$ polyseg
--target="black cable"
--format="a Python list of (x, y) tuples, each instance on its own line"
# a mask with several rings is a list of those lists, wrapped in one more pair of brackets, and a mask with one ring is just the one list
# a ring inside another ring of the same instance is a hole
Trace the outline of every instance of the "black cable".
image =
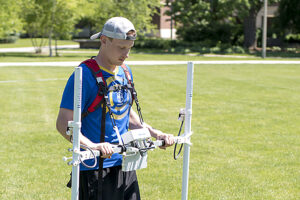
[[(177, 160), (182, 150), (183, 144), (184, 143), (182, 143), (178, 152), (176, 156), (177, 143), (175, 143), (174, 150), (174, 155), (173, 153), (174, 157), (174, 160)], [(184, 121), (185, 120), (182, 120), (178, 135), (179, 136), (180, 136), (182, 129)]]

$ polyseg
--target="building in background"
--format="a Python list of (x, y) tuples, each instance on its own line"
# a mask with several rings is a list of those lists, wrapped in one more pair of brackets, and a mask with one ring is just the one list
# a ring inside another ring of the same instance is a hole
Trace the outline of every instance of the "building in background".
[(158, 10), (158, 14), (155, 14), (153, 17), (153, 25), (154, 23), (157, 27), (157, 33), (154, 33), (154, 35), (161, 38), (172, 39), (176, 39), (176, 35), (175, 22), (174, 20), (171, 20), (171, 17), (166, 15), (165, 12), (171, 9), (166, 3), (166, 1), (161, 1), (161, 7), (156, 10)]

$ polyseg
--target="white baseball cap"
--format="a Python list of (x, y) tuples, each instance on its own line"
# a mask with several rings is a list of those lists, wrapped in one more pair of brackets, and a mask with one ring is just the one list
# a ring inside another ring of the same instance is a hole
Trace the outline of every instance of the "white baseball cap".
[(94, 39), (100, 38), (101, 35), (104, 35), (111, 38), (121, 39), (128, 40), (134, 40), (136, 39), (136, 35), (127, 35), (128, 32), (132, 30), (132, 31), (136, 31), (133, 24), (127, 19), (123, 17), (113, 17), (106, 21), (106, 22), (103, 27), (102, 31), (95, 34), (90, 37), (91, 40), (96, 40)]

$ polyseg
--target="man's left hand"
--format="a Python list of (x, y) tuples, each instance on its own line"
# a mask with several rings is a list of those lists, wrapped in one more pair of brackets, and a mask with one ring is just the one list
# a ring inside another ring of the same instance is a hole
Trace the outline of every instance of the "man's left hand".
[(173, 145), (175, 141), (174, 140), (174, 136), (172, 134), (168, 134), (162, 133), (158, 136), (157, 135), (157, 140), (163, 140), (165, 141), (165, 145), (159, 148), (165, 149), (167, 149), (165, 148)]

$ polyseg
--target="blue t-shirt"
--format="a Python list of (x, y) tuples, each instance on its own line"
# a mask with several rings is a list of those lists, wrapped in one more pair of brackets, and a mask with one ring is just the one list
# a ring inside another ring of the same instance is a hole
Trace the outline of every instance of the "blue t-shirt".
[[(127, 132), (129, 127), (129, 116), (131, 107), (132, 97), (130, 91), (126, 89), (108, 92), (108, 96), (111, 106), (115, 121), (121, 135)], [(82, 114), (87, 110), (94, 100), (98, 92), (98, 88), (96, 80), (89, 69), (85, 64), (81, 64), (82, 70)], [(101, 128), (102, 110), (102, 105), (99, 108), (82, 119), (82, 126), (81, 130), (82, 134), (94, 143), (99, 143), (100, 141)], [(101, 67), (102, 72), (108, 88), (115, 85), (127, 85), (127, 79), (124, 71), (121, 66), (117, 66), (114, 72), (113, 72)], [(74, 86), (74, 72), (69, 79), (64, 90), (60, 107), (73, 110)], [(106, 109), (105, 142), (114, 143), (119, 143), (116, 132), (113, 129), (112, 121), (107, 109)], [(104, 159), (103, 168), (121, 165), (122, 163), (122, 156), (119, 154), (113, 154), (110, 159)], [(89, 165), (93, 165), (94, 159), (89, 160), (83, 161)], [(80, 170), (93, 170), (80, 165)], [(128, 69), (132, 77), (131, 69), (127, 66)], [(97, 165), (94, 169), (98, 169), (99, 165)], [(98, 162), (99, 164), (99, 157)]]

